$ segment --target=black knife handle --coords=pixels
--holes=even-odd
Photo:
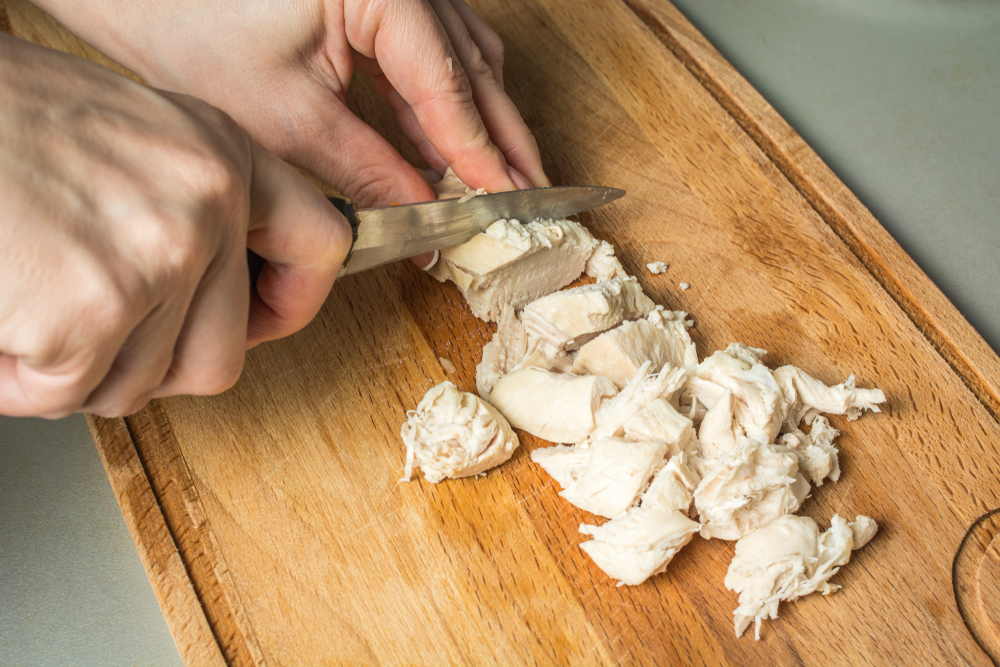
[[[327,197],[328,199],[346,219],[350,225],[352,230],[352,238],[351,247],[343,264],[345,268],[350,259],[355,244],[358,238],[358,224],[353,205],[345,199],[338,197]],[[256,284],[257,278],[265,263],[264,259],[249,249],[247,249],[247,260],[250,279],[251,289],[255,288]]]
[[[342,213],[350,225],[352,232],[352,239],[351,246],[342,266],[346,267],[351,257],[355,245],[358,239],[358,224],[353,205],[345,199],[338,197],[327,197],[330,202]]]

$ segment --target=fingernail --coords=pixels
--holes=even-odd
[[[508,174],[518,189],[531,189],[532,185],[527,178],[512,166],[508,166],[507,169]]]
[[[432,253],[429,253],[412,258],[423,271],[428,271],[435,266],[439,259],[440,255],[440,251],[436,250]],[[424,266],[421,266],[422,263],[420,259],[428,257],[429,254],[430,258]]]

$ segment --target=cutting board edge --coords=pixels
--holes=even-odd
[[[87,414],[86,419],[130,534],[181,658],[186,665],[226,665],[220,645],[208,621],[203,603],[194,589],[194,585],[151,484],[148,473],[142,465],[133,439],[123,419],[109,419]]]
[[[760,94],[669,0],[622,0],[630,9],[684,65],[758,146],[766,156],[841,240],[987,410],[1000,424],[1000,358],[951,302],[819,156]]]

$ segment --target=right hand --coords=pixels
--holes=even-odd
[[[319,191],[288,166],[256,145],[226,114],[194,98],[148,89],[86,61],[0,34],[0,347],[0,414],[59,417],[82,410],[105,416],[130,415],[154,396],[219,393],[234,384],[242,369],[245,349],[259,342],[287,335],[305,326],[322,306],[350,246],[350,231],[344,219]],[[251,293],[247,264],[247,247],[267,261]]]

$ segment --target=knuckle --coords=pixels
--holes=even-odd
[[[241,353],[226,359],[222,359],[211,365],[194,373],[188,381],[191,387],[191,393],[197,395],[214,395],[223,393],[233,387],[240,378],[244,365],[245,355]]]
[[[188,154],[183,168],[186,174],[188,183],[192,186],[193,195],[199,204],[213,208],[220,207],[226,209],[237,207],[246,197],[246,188],[242,172],[233,161],[221,154],[214,151],[196,150]]]
[[[495,71],[501,70],[504,62],[505,54],[505,47],[502,40],[497,33],[490,29],[486,29],[482,36],[482,43],[480,47],[484,57]]]
[[[493,71],[491,64],[485,56],[482,50],[474,43],[469,45],[468,56],[468,61],[466,65],[467,73],[471,76],[493,78]]]

